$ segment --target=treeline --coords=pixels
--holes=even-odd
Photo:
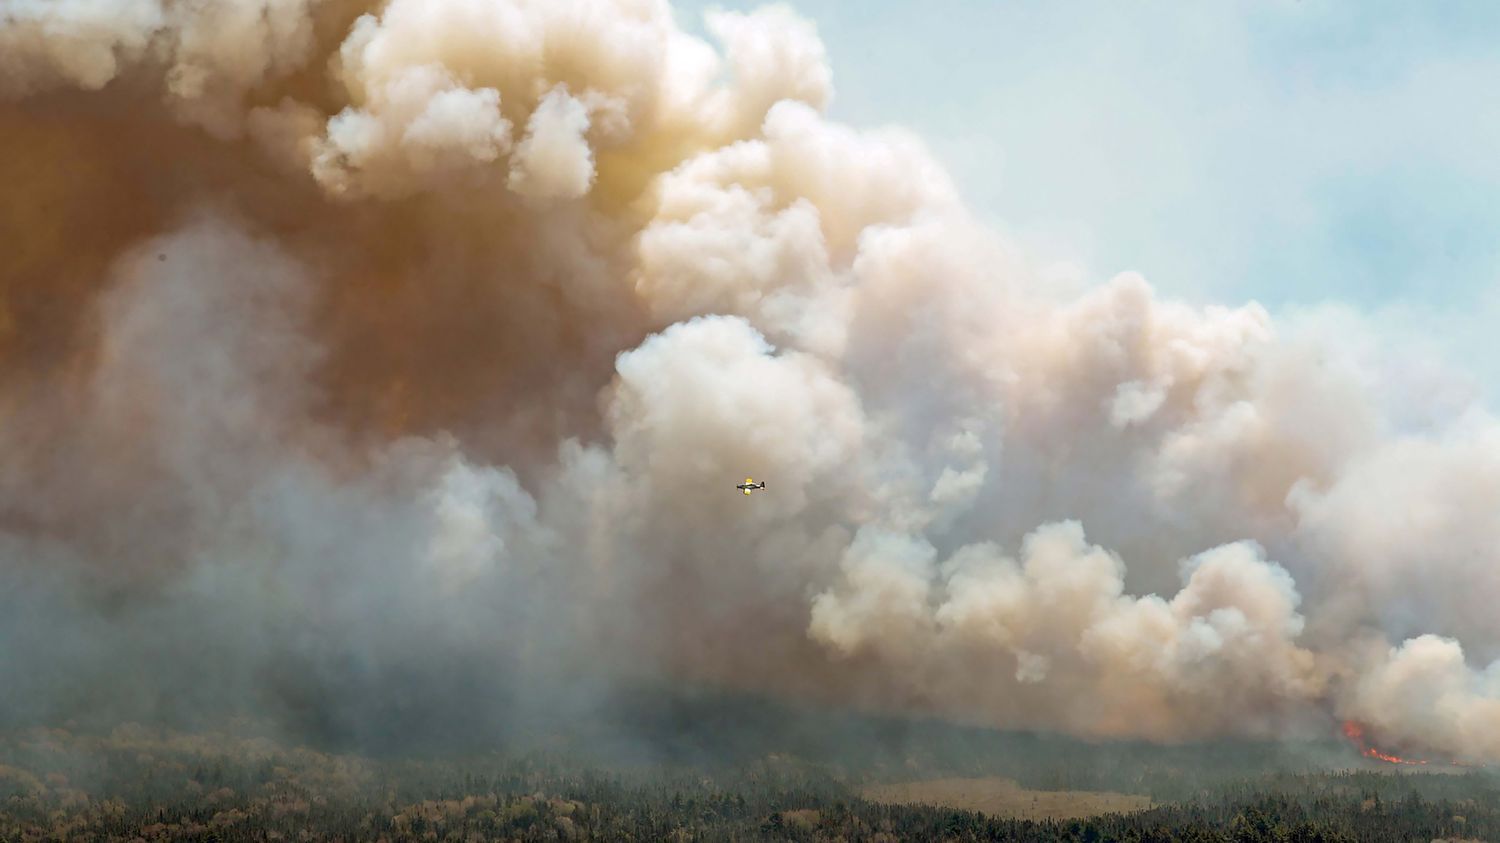
[[[1277,743],[1263,740],[1226,740],[1171,746],[1139,741],[1087,741],[1064,735],[1001,731],[952,723],[819,708],[724,691],[645,688],[615,697],[599,716],[550,736],[547,745],[611,764],[631,757],[633,748],[655,760],[699,766],[737,765],[778,753],[793,755],[850,781],[875,782],[951,776],[999,776],[1011,778],[1026,788],[1050,790],[1104,790],[1144,795],[1160,800],[1188,800],[1214,784],[1275,772],[1312,772],[1332,766],[1367,763],[1345,739],[1331,732],[1326,741]]]
[[[42,729],[0,741],[0,841],[268,841],[532,841],[536,840],[703,841],[783,840],[787,841],[1004,840],[1035,841],[1372,841],[1500,838],[1500,796],[1488,775],[1272,774],[1225,784],[1185,801],[1136,813],[1067,821],[1011,820],[945,808],[875,804],[861,798],[829,768],[781,756],[727,766],[649,765],[603,771],[560,756],[477,757],[460,760],[372,760],[225,736],[189,736],[124,729],[100,738]]]
[[[1500,819],[1492,808],[1412,799],[1389,803],[1376,797],[1320,799],[1305,802],[1281,796],[1264,796],[1247,804],[1225,803],[1163,807],[1131,815],[1053,822],[997,819],[970,812],[927,807],[875,805],[858,799],[752,779],[673,790],[633,787],[610,779],[557,777],[535,792],[517,795],[491,790],[412,802],[369,800],[346,802],[275,786],[250,794],[210,792],[202,798],[135,806],[115,800],[28,804],[9,801],[0,828],[3,840],[124,840],[145,839],[213,841],[316,840],[454,841],[505,840],[729,841],[734,840],[840,841],[945,840],[958,841],[1399,841],[1442,838],[1492,839],[1500,829]]]

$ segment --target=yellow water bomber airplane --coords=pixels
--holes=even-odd
[[[752,478],[747,477],[743,484],[738,484],[736,488],[742,490],[744,495],[749,496],[756,490],[762,490],[766,488],[766,484],[764,480],[757,484]]]

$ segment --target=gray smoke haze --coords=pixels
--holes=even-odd
[[[620,682],[688,683],[978,724],[1152,740],[1328,734],[1338,719],[1359,719],[1382,741],[1464,760],[1500,761],[1500,661],[1500,556],[1500,421],[1475,406],[1417,427],[1402,422],[1426,396],[1366,362],[1357,333],[1335,318],[1280,329],[1260,306],[1198,308],[1163,299],[1132,273],[1085,291],[1057,289],[972,216],[918,139],[898,129],[859,132],[824,119],[832,78],[815,30],[785,7],[709,16],[714,46],[677,29],[667,4],[653,0],[206,0],[0,0],[0,540],[0,699],[9,718],[201,713],[232,706],[370,731],[399,728],[401,713],[463,701],[496,713],[599,698]],[[750,499],[732,488],[746,474],[770,485]]]

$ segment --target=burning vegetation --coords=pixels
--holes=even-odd
[[[1396,764],[1419,765],[1426,765],[1430,762],[1425,759],[1411,759],[1384,752],[1369,743],[1366,734],[1366,729],[1363,725],[1353,721],[1345,721],[1342,726],[1343,735],[1350,740],[1360,752],[1365,757]]]
[[[1367,726],[1354,721],[1345,721],[1342,725],[1342,733],[1359,751],[1365,757],[1393,764],[1402,765],[1425,766],[1434,765],[1444,767],[1475,768],[1482,766],[1453,760],[1440,760],[1406,757],[1384,751],[1373,745]]]

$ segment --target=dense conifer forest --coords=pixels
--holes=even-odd
[[[217,733],[190,734],[133,726],[98,734],[39,728],[14,731],[0,741],[0,841],[256,841],[355,840],[386,841],[694,840],[885,841],[903,840],[1138,841],[1292,841],[1479,840],[1500,838],[1500,785],[1485,771],[1407,773],[1393,768],[1314,772],[1269,770],[1269,758],[1237,770],[1233,755],[1204,750],[1186,775],[1168,767],[1192,757],[1185,748],[1141,755],[1133,768],[1116,750],[1093,748],[1102,762],[1076,778],[1152,795],[1158,806],[1132,814],[1049,821],[1008,819],[941,807],[878,804],[859,797],[859,777],[836,765],[782,755],[687,763],[663,760],[605,765],[562,752],[494,753],[442,758],[374,757],[288,745],[270,738]],[[1060,770],[1034,755],[1031,787],[1047,789]],[[905,768],[873,766],[879,776],[931,772]],[[1034,736],[995,737],[1038,750]],[[1025,766],[1027,759],[995,757],[993,767]]]

